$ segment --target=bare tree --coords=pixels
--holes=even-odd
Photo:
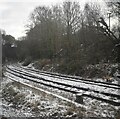
[[[69,39],[70,34],[71,34],[75,32],[79,29],[80,25],[81,12],[79,3],[78,2],[74,2],[66,1],[68,2],[64,2],[63,5],[63,17],[64,23],[66,27],[66,31],[68,38],[69,41],[70,37]]]
[[[86,3],[84,9],[85,19],[86,25],[91,27],[94,26],[98,26],[99,25],[98,22],[100,17],[103,17],[102,13],[101,15],[101,10],[100,5],[99,5],[95,3]]]

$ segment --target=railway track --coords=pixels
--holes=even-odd
[[[24,72],[18,72],[21,70],[16,70],[10,69],[15,72],[17,73],[15,73],[7,71],[10,73],[17,76],[20,76],[16,74],[18,74],[18,73],[22,75],[24,75],[28,77],[36,78],[41,80],[54,83],[59,85],[63,85],[69,87],[75,88],[81,90],[88,91],[92,91],[96,93],[100,93],[105,95],[108,96],[114,96],[120,99],[120,96],[115,94],[113,94],[102,92],[96,91],[89,88],[79,87],[81,86],[77,87],[79,86],[70,85],[72,84],[67,84],[56,81],[54,81],[46,79],[36,76],[30,74],[26,72],[22,73]]]
[[[119,103],[118,99],[120,99],[120,95],[112,93],[105,92],[101,91],[99,91],[86,87],[73,85],[69,83],[64,83],[62,80],[62,82],[55,80],[57,79],[53,80],[49,80],[45,78],[45,77],[44,78],[37,75],[34,75],[32,71],[32,73],[26,69],[21,67],[7,67],[7,73],[8,73],[10,77],[16,78],[16,77],[21,79],[28,80],[32,82],[33,82],[44,85],[48,87],[57,88],[57,89],[72,93],[73,94],[78,94],[81,90],[87,92],[82,94],[83,97],[87,97],[101,101],[117,106],[120,106],[120,101]],[[115,90],[120,88],[117,84],[117,86],[115,85],[110,87],[105,84],[105,85],[100,84],[99,87],[110,88],[114,89]],[[59,76],[60,79],[64,78],[63,80],[67,81],[67,78],[61,76],[61,77]],[[110,99],[111,98],[117,99],[117,101],[111,100]],[[93,85],[90,81],[90,84],[88,81],[89,85]],[[69,80],[73,82],[76,80]],[[45,76],[44,75],[45,74],[41,74],[41,75]],[[97,87],[96,82],[94,85],[96,85]],[[100,97],[98,96],[99,94],[100,96]],[[106,98],[105,98],[106,96],[108,97]],[[81,83],[80,81],[79,83]],[[108,100],[107,98],[108,98],[109,98]],[[52,75],[51,76],[52,78]],[[77,82],[78,84],[78,81]]]
[[[37,73],[47,76],[57,78],[64,78],[64,80],[70,80],[76,82],[84,82],[88,84],[93,84],[93,83],[97,85],[106,87],[111,88],[109,87],[114,88],[115,86],[115,89],[120,89],[120,85],[118,84],[113,83],[103,82],[92,80],[87,79],[80,77],[75,76],[65,75],[57,73],[43,71],[35,70],[37,69],[32,69],[24,67],[17,67],[20,68],[25,69],[26,70],[34,72],[32,73]]]

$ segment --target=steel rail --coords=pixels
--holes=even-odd
[[[17,69],[15,70],[11,69],[9,69],[17,73],[21,73],[19,74],[25,75],[29,77],[36,78],[41,80],[55,83],[61,85],[66,85],[64,86],[75,88],[80,90],[89,91],[93,91],[93,92],[102,94],[108,96],[116,97],[116,98],[120,99],[120,95],[110,93],[97,91],[89,88],[87,88],[75,86],[68,84],[63,83],[56,81],[47,80],[47,79],[36,76],[33,75],[26,72],[22,72],[24,71],[20,72],[19,72],[20,70]],[[19,71],[15,71],[17,70],[18,70]]]
[[[67,75],[56,73],[44,71],[41,71],[33,69],[28,68],[21,66],[23,67],[18,67],[20,68],[28,70],[34,71],[38,73],[50,74],[52,78],[53,75],[54,77],[57,76],[60,78],[64,78],[62,77],[67,78],[69,79],[66,80],[71,80],[76,82],[85,81],[83,82],[87,81],[85,82],[89,84],[92,82],[97,84],[95,85],[100,85],[101,87],[101,83],[103,85],[106,87],[111,87],[109,86],[113,87],[111,86],[117,86],[116,89],[120,89],[120,85],[119,84],[104,82],[96,81],[83,78],[80,77]],[[73,79],[70,79],[68,78],[72,78]],[[104,84],[105,84],[106,85],[104,85]]]
[[[46,86],[53,87],[53,88],[57,88],[61,90],[62,90],[76,94],[79,92],[73,91],[68,89],[62,88],[61,87],[58,87],[53,85],[50,85],[50,84],[46,84],[42,82],[40,82],[35,80],[31,80],[30,78],[27,77],[27,78],[22,75],[26,75],[26,74],[24,74],[20,72],[15,71],[12,68],[13,72],[10,72],[8,71],[9,73],[12,73],[13,75],[15,75],[21,78],[23,78],[37,83],[40,83],[40,84],[46,85]],[[86,97],[91,97],[91,98],[94,97],[95,99],[100,100],[105,102],[110,102],[110,104],[113,104],[113,105],[119,106],[120,103],[119,102],[115,102],[116,101],[107,100],[99,97],[97,97],[92,95],[88,95],[88,94],[83,94],[84,96],[86,96]],[[58,85],[64,85],[64,86],[68,86],[68,87],[70,86],[71,87],[70,85],[66,84],[65,85],[63,83],[54,82],[52,81],[53,83],[58,83]],[[85,88],[80,88],[81,90],[89,91],[88,89],[85,89]],[[32,77],[32,78],[37,78],[38,79],[37,77]],[[17,74],[16,73],[19,73],[20,75]],[[30,75],[27,75],[28,76],[31,77]],[[72,87],[72,88],[76,88],[76,87]],[[44,79],[41,78],[43,81]],[[16,72],[16,73],[13,73],[13,72]],[[109,96],[111,96],[110,94]],[[47,80],[48,81],[48,80]],[[78,88],[77,88],[78,89]],[[96,91],[95,91],[96,92]],[[115,96],[115,95],[114,95]],[[115,104],[116,103],[116,104]]]

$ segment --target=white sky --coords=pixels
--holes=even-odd
[[[46,6],[50,5],[59,4],[63,2],[65,0],[0,0],[0,28],[6,31],[6,33],[11,35],[15,37],[16,38],[20,37],[25,35],[25,26],[28,22],[29,16],[32,11],[33,11],[36,6],[43,5],[48,5]],[[82,1],[80,2],[82,7],[83,3],[87,1],[92,1],[90,0],[76,0],[78,1]],[[93,0],[96,1],[97,1],[97,0]],[[98,0],[99,1],[101,0]]]

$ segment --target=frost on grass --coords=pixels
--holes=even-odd
[[[3,109],[4,107],[3,115],[8,117],[12,116],[21,117],[56,117],[68,117],[72,118],[78,116],[76,117],[80,117],[84,114],[81,114],[85,111],[80,108],[77,108],[74,106],[68,103],[57,98],[50,97],[49,95],[43,94],[39,95],[34,93],[33,91],[28,89],[24,87],[21,87],[20,84],[12,82],[8,82],[10,83],[7,83],[5,87],[4,87],[2,91],[3,99]]]
[[[84,96],[84,105],[87,106],[87,110],[82,110],[84,109],[79,108],[57,98],[54,98],[44,93],[38,93],[31,89],[26,88],[28,87],[23,87],[19,84],[11,81],[10,82],[6,81],[6,83],[3,88],[2,92],[3,98],[3,109],[4,107],[3,115],[7,116],[28,117],[49,117],[53,118],[51,117],[59,118],[57,117],[69,118],[73,119],[76,117],[115,117],[116,115],[116,113],[119,109],[119,107],[117,107],[104,103],[100,101],[94,100],[96,99],[86,98]],[[65,92],[57,90],[52,89],[44,86],[41,86],[41,88],[48,90],[63,96],[69,98],[69,94]],[[71,99],[74,99],[75,97],[71,95]],[[31,84],[32,86],[32,84],[36,87],[38,86],[32,83]],[[29,83],[31,83],[30,82],[26,82]]]

